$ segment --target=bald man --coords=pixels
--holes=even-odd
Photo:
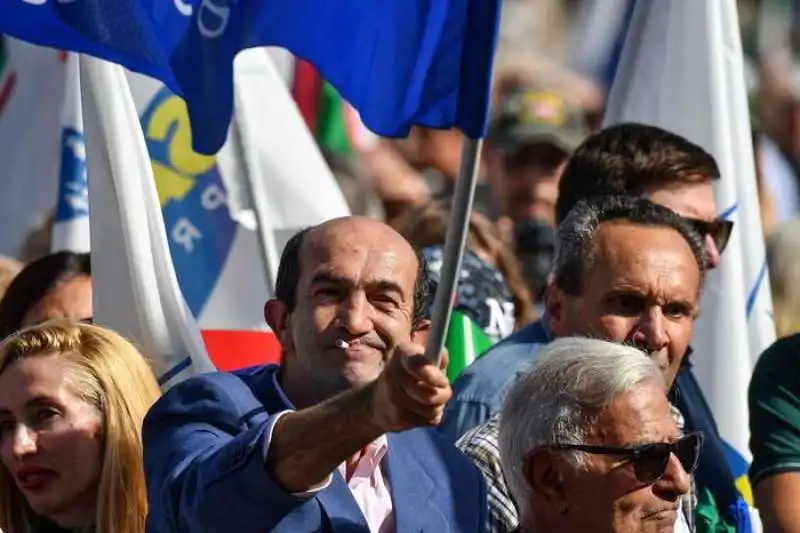
[[[150,506],[147,531],[194,533],[233,531],[240,533],[311,533],[477,532],[486,530],[486,491],[477,469],[451,445],[440,439],[430,427],[438,425],[451,392],[445,372],[446,356],[438,368],[424,361],[422,345],[428,325],[421,315],[431,284],[417,252],[389,226],[367,219],[347,216],[300,232],[289,241],[280,260],[275,297],[265,305],[265,318],[283,347],[283,366],[260,366],[233,373],[208,374],[184,382],[171,389],[151,410],[144,425],[145,466]]]

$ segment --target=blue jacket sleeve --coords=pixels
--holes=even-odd
[[[494,413],[490,405],[484,402],[470,399],[460,399],[456,397],[450,400],[446,406],[443,419],[438,429],[439,433],[449,442],[454,443],[468,431],[486,422]]]
[[[310,523],[319,523],[319,510],[316,500],[296,497],[286,492],[272,480],[264,465],[264,439],[273,419],[253,397],[252,402],[236,403],[229,391],[242,390],[252,397],[249,389],[235,376],[227,374],[210,374],[191,379],[170,390],[151,410],[145,420],[143,430],[144,458],[149,501],[148,532],[186,532],[195,533],[229,531],[240,533],[261,533],[272,530],[286,515],[304,505],[308,507]]]

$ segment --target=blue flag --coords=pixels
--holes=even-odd
[[[32,43],[88,54],[123,65],[129,69],[159,79],[186,100],[192,125],[194,148],[201,153],[215,153],[224,143],[232,112],[233,92],[233,59],[240,50],[260,46],[279,46],[314,64],[323,76],[359,111],[364,122],[375,133],[389,137],[406,136],[413,124],[442,129],[456,127],[472,138],[481,138],[485,132],[490,91],[490,75],[497,36],[501,0],[191,0],[3,0],[0,32]]]

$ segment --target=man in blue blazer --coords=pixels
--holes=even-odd
[[[275,298],[265,305],[265,317],[283,347],[283,366],[263,366],[232,373],[213,373],[190,379],[172,388],[150,411],[143,426],[145,466],[149,498],[148,532],[215,533],[307,533],[484,532],[486,527],[486,493],[482,478],[471,462],[429,428],[438,425],[451,392],[445,372],[446,356],[439,367],[429,364],[422,354],[427,323],[422,317],[431,288],[424,265],[412,247],[388,225],[365,219],[347,216],[298,233],[286,246],[280,262]]]

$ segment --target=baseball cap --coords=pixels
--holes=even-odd
[[[508,89],[501,97],[490,121],[488,130],[487,141],[496,147],[514,149],[530,144],[541,143],[551,143],[569,154],[588,136],[589,132],[582,110],[568,102],[562,95],[555,91],[533,85],[518,85]]]

